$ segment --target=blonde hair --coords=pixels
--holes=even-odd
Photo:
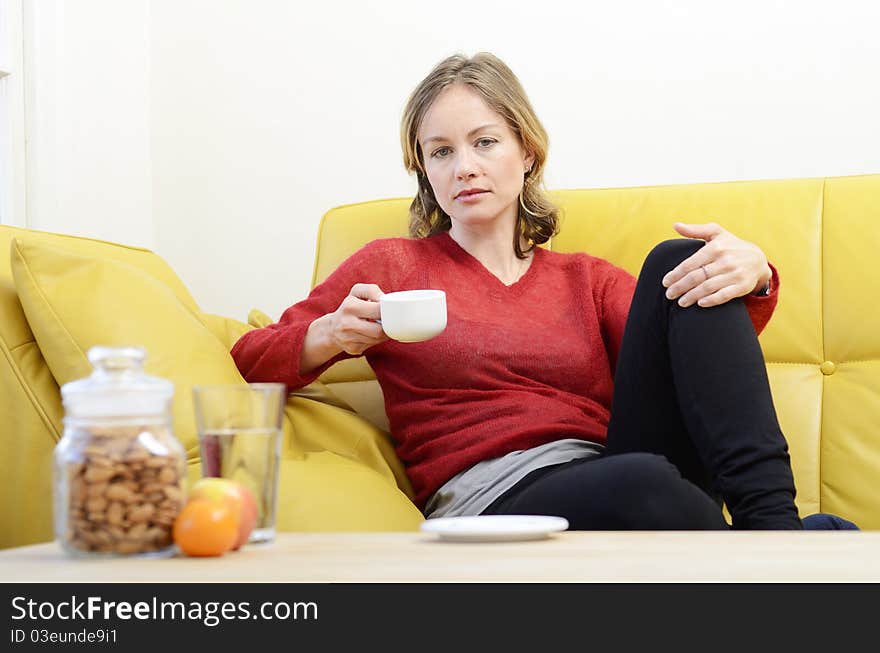
[[[425,170],[423,156],[418,140],[418,132],[425,114],[442,91],[454,84],[463,84],[480,95],[490,108],[503,117],[508,125],[518,137],[523,148],[535,158],[531,167],[526,173],[520,197],[516,228],[513,239],[516,255],[521,259],[536,246],[547,242],[558,230],[558,210],[542,190],[544,169],[548,147],[547,133],[535,113],[519,80],[505,63],[490,53],[479,53],[470,58],[457,54],[442,60],[415,89],[408,99],[401,121],[401,141],[405,168],[417,177],[418,191],[410,206],[409,215],[410,237],[421,238],[450,230],[451,219],[438,204]],[[520,241],[521,237],[530,245],[523,251]]]

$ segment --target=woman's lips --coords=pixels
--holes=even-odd
[[[484,196],[490,192],[485,190],[481,190],[479,191],[468,191],[460,193],[456,198],[457,201],[464,203],[473,203],[478,201]]]

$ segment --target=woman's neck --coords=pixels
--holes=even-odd
[[[476,259],[505,285],[510,285],[518,281],[527,270],[531,262],[531,253],[527,254],[525,260],[517,257],[513,247],[513,235],[512,230],[501,230],[481,231],[466,227],[454,222],[449,231],[450,237],[463,249]],[[521,239],[520,247],[525,250],[528,245],[525,240]]]

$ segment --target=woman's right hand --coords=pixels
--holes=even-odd
[[[342,352],[356,356],[360,355],[367,349],[388,339],[381,326],[377,321],[380,317],[379,299],[384,293],[376,284],[355,284],[348,295],[334,312],[325,314],[312,322],[307,331],[300,354],[300,374],[305,375]]]
[[[333,343],[334,347],[351,355],[360,355],[367,349],[388,339],[379,322],[380,316],[379,298],[384,294],[377,284],[355,284],[335,312],[329,314],[327,324],[328,336]]]

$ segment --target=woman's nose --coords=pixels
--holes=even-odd
[[[462,180],[471,178],[477,175],[478,168],[474,159],[473,156],[468,153],[463,153],[458,157],[457,164],[456,175],[458,179]]]

